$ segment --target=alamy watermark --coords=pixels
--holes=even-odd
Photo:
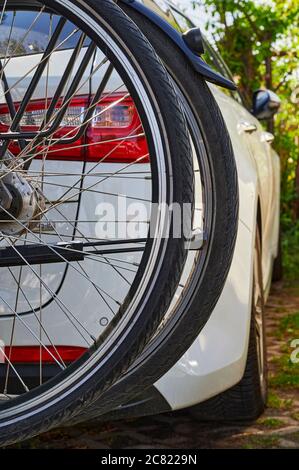
[[[299,338],[297,339],[292,340],[290,346],[293,350],[291,354],[290,359],[293,364],[299,364]]]
[[[129,198],[125,197],[118,197],[116,203],[108,202],[102,202],[97,205],[95,209],[95,214],[96,220],[94,228],[94,234],[96,238],[107,240],[121,240],[153,238],[183,238],[188,244],[189,249],[194,244],[198,243],[198,237],[203,237],[198,224],[197,230],[193,230],[193,206],[189,203],[180,204],[176,203],[169,205],[165,203],[133,202]]]

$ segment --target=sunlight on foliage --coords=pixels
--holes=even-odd
[[[298,58],[299,50],[299,0],[178,0],[175,2],[185,9],[189,14],[192,9],[194,21],[202,27],[204,18],[204,27],[210,41],[212,40],[231,70],[236,81],[250,108],[253,91],[260,88],[268,88],[277,93],[282,101],[281,110],[272,122],[264,123],[265,127],[275,134],[274,148],[280,154],[282,179],[281,188],[281,199],[283,242],[286,253],[285,261],[287,276],[299,279],[299,255],[295,252],[299,245],[299,207],[299,62]]]

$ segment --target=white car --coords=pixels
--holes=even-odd
[[[209,87],[220,109],[230,137],[238,171],[239,201],[238,233],[232,262],[221,296],[199,335],[179,360],[168,358],[166,366],[162,369],[154,337],[151,345],[109,392],[115,399],[110,407],[106,403],[104,410],[100,400],[82,412],[81,419],[107,412],[116,417],[141,415],[184,408],[203,403],[200,408],[202,416],[229,419],[253,418],[261,412],[266,402],[266,361],[263,309],[271,284],[273,264],[279,252],[280,169],[279,158],[270,145],[274,136],[264,130],[257,117],[265,118],[273,114],[279,105],[278,97],[264,89],[255,94],[253,111],[247,110],[238,91],[229,91],[210,83]],[[127,135],[138,126],[139,118],[131,98],[116,73],[111,73],[104,100],[97,108],[88,134],[87,151],[82,157],[82,142],[70,153],[60,145],[46,161],[45,194],[48,200],[58,200],[67,188],[71,188],[62,210],[39,223],[35,231],[43,231],[49,242],[57,226],[64,237],[72,236],[70,223],[77,220],[76,213],[80,209],[80,223],[74,228],[92,239],[95,230],[99,240],[115,229],[116,216],[119,233],[123,229],[132,231],[132,253],[115,255],[103,265],[104,274],[100,302],[97,288],[88,289],[81,283],[76,270],[71,270],[62,263],[43,265],[43,278],[47,287],[34,282],[34,275],[28,266],[23,266],[20,279],[21,293],[11,290],[20,269],[14,266],[2,276],[1,295],[5,300],[0,313],[0,330],[4,348],[11,342],[13,316],[6,306],[17,303],[20,318],[26,319],[26,327],[23,321],[15,322],[13,346],[9,348],[11,362],[33,386],[54,376],[56,352],[66,363],[74,360],[86,349],[84,338],[59,315],[55,299],[59,293],[61,305],[68,302],[68,307],[89,331],[95,331],[99,326],[106,327],[111,319],[111,308],[106,298],[118,299],[126,289],[126,282],[131,277],[130,267],[137,263],[136,238],[145,236],[148,226],[143,213],[137,211],[136,205],[142,198],[146,210],[151,188],[146,176],[149,166],[146,160],[131,168],[130,164],[142,150],[146,155],[146,143],[142,136],[113,149],[108,142]],[[52,97],[64,71],[63,65],[72,56],[75,46],[66,32],[64,45],[54,53],[43,78],[36,89],[22,125],[29,129],[43,120],[45,88],[48,97]],[[19,82],[12,91],[13,101],[18,104],[25,94],[36,64],[40,61],[45,37],[38,27],[33,27],[25,49],[19,52],[5,67],[8,84]],[[88,69],[82,77],[80,91],[73,100],[66,120],[80,124],[80,115],[94,93],[93,81],[104,70],[96,71],[104,56],[95,53],[90,59]],[[182,32],[194,26],[191,21],[171,3],[146,0],[143,3]],[[101,178],[113,175],[102,186],[102,197],[100,201],[94,187],[94,175],[87,176],[97,157],[99,141],[105,136],[107,140],[104,151],[109,155],[101,170]],[[169,313],[186,294],[197,251],[193,246]],[[229,81],[231,77],[216,49],[204,37],[205,57]],[[56,339],[44,358],[41,381],[39,339],[46,333]],[[33,13],[28,11],[16,18],[21,37],[34,19]],[[76,175],[85,173],[86,190],[80,200],[75,199]],[[113,212],[116,197],[120,208],[123,193],[130,201],[130,206],[124,208],[124,214],[131,217],[130,221]],[[195,177],[197,192],[195,208],[200,214],[204,210],[200,177]],[[17,373],[11,369],[9,382],[14,394],[19,393],[20,382]],[[0,122],[3,127],[9,123],[7,107],[4,101],[0,106]],[[144,33],[150,34],[150,26],[132,12],[132,16]],[[30,171],[39,173],[44,159],[33,159]],[[43,318],[44,332],[38,332],[35,313]],[[168,355],[166,346],[171,337],[160,340],[163,356]],[[158,49],[164,34],[161,30],[152,41]],[[7,368],[0,369],[1,385],[7,380]],[[64,182],[58,189],[54,179],[64,173]],[[87,42],[78,56],[78,64],[88,49]],[[0,42],[4,42],[9,28],[0,33]],[[202,220],[195,220],[196,229],[200,235]],[[72,70],[71,82],[78,73],[78,65]],[[128,170],[119,174],[124,162],[128,162]],[[196,163],[196,153],[194,149],[195,172],[199,173]],[[204,241],[198,237],[199,249]],[[42,309],[38,305],[42,294]],[[33,341],[32,330],[37,337]],[[13,143],[9,150],[14,153]]]

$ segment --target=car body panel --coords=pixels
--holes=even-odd
[[[196,404],[218,394],[237,383],[243,377],[247,355],[251,310],[252,275],[253,263],[253,252],[257,214],[258,188],[258,179],[255,161],[246,142],[239,130],[239,119],[253,117],[247,112],[243,113],[243,108],[232,98],[223,93],[220,88],[211,85],[211,90],[222,112],[231,138],[238,171],[239,195],[239,220],[237,240],[232,263],[224,289],[209,320],[198,337],[189,349],[170,371],[157,382],[155,386],[168,402],[172,409],[177,409]]]
[[[94,335],[99,335],[99,326],[103,321],[103,330],[106,321],[110,322],[119,307],[116,303],[112,305],[112,312],[105,301],[110,296],[120,302],[128,288],[128,281],[133,279],[134,273],[126,269],[126,263],[139,262],[140,256],[139,252],[110,255],[109,259],[117,259],[116,265],[123,278],[117,274],[111,265],[101,263],[101,299],[96,287],[91,284],[86,290],[86,283],[80,282],[82,275],[77,266],[70,264],[66,272],[64,263],[48,264],[42,267],[43,278],[48,287],[59,296],[60,301],[58,304],[44,287],[43,292],[43,304],[42,311],[44,328],[57,346],[69,345],[86,347],[87,343],[83,336],[78,334],[69,319],[69,314],[62,315],[61,305],[67,305],[74,317]],[[116,211],[123,209],[125,214],[132,215],[130,225],[125,221],[122,228],[118,223],[118,230],[134,230],[137,224],[139,233],[147,234],[147,224],[141,222],[144,218],[144,214],[135,215],[135,198],[151,199],[151,181],[147,180],[133,179],[132,168],[128,168],[131,179],[120,178],[116,176],[100,183],[101,194],[97,193],[98,186],[94,184],[94,176],[85,177],[79,212],[79,223],[77,227],[77,234],[83,232],[85,236],[102,239],[114,225],[111,210],[115,208],[115,220],[119,220]],[[26,296],[20,295],[18,301],[19,313],[27,323],[17,322],[14,333],[14,343],[20,345],[38,345],[38,339],[33,340],[30,329],[39,337],[39,330],[35,315],[39,313],[39,283],[32,282],[35,276],[32,272],[32,268],[24,266],[22,270],[21,287]],[[76,197],[77,191],[73,189],[72,203],[62,205],[59,213],[54,209],[55,214],[48,213],[48,218],[57,221],[61,220],[59,229],[61,234],[68,235],[69,225],[65,223],[65,218],[70,221],[74,219],[78,206]],[[75,175],[82,172],[82,162],[61,162],[48,160],[44,171],[53,172],[68,171],[70,175],[65,184],[73,184],[79,179]],[[17,292],[11,288],[15,285],[9,268],[2,268],[2,282],[1,295],[9,305],[15,305]],[[0,312],[1,336],[5,344],[9,344],[12,318],[11,312],[4,303]],[[45,194],[48,199],[59,197],[59,192],[64,189],[46,185],[51,180],[50,176],[44,180]],[[106,173],[104,177],[115,174],[124,166],[119,163],[105,163],[100,170]],[[98,278],[97,263],[85,261],[85,271],[93,279]],[[149,165],[140,163],[134,168],[136,172],[149,171]],[[41,161],[34,161],[31,170],[37,171]],[[27,297],[36,311],[29,313]],[[94,167],[94,163],[88,163],[85,168],[86,173]],[[11,268],[16,278],[20,268]],[[127,195],[127,203],[122,201],[121,194]],[[133,182],[128,190],[128,180]],[[84,191],[91,186],[94,191]],[[119,194],[119,199],[112,194]],[[135,238],[133,232],[131,238]],[[125,176],[126,171],[121,173]]]
[[[258,216],[258,207],[260,207],[261,215],[263,283],[266,298],[270,290],[273,262],[277,254],[279,226],[280,170],[279,157],[268,142],[264,140],[264,131],[260,123],[239,101],[226,94],[220,88],[209,86],[220,108],[230,135],[237,164],[240,202],[238,233],[234,256],[226,284],[215,308],[207,324],[189,349],[177,363],[154,385],[173,409],[180,409],[206,400],[224,391],[239,382],[243,376],[246,364],[250,325],[253,266],[253,252]],[[257,130],[248,135],[244,130],[243,122],[255,125]],[[152,0],[146,0],[148,5]]]
[[[235,384],[242,378],[246,361],[248,344],[251,303],[252,263],[252,250],[248,249],[253,243],[252,232],[240,220],[236,245],[236,253],[224,289],[216,306],[209,320],[198,337],[189,349],[177,363],[154,385],[168,402],[172,409],[177,409],[194,405],[211,397],[229,388]]]

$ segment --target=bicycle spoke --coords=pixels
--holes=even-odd
[[[3,394],[7,394],[8,390],[7,389],[8,384],[10,367],[11,363],[11,359],[12,347],[14,338],[15,328],[16,316],[14,316],[13,319],[11,332],[10,339],[9,349],[8,358],[8,362],[6,370],[5,381]],[[16,280],[17,288],[16,298],[15,305],[15,310],[17,310],[19,297],[21,279],[22,275],[22,267],[20,267],[19,272],[18,280],[14,279]],[[12,274],[11,270],[9,270],[11,274]]]
[[[20,375],[14,366],[14,364],[10,361],[3,348],[0,345],[0,351],[2,355],[10,365],[11,369],[12,369],[20,382],[25,391],[25,392],[29,392],[29,388],[28,387],[25,383]],[[6,393],[3,394],[6,395]]]
[[[94,341],[95,339],[92,334],[88,332],[88,331],[84,326],[72,313],[65,305],[57,296],[46,284],[42,279],[40,279],[37,273],[21,254],[18,252],[14,245],[7,240],[9,245],[15,250],[18,255],[23,260],[25,265],[28,266],[37,279],[39,279],[43,286],[49,293],[53,298],[62,312],[66,315],[82,338],[89,344],[85,337],[82,333],[78,328],[75,323],[78,323],[84,332]],[[10,308],[8,304],[7,306]]]
[[[128,74],[119,57],[115,58],[113,50],[90,38],[88,32],[57,12],[41,4],[38,10],[25,9],[26,30],[18,32],[22,10],[20,6],[9,8],[6,0],[1,18],[9,18],[5,24],[7,42],[0,58],[0,76],[3,84],[0,117],[1,160],[0,165],[0,267],[4,279],[0,292],[0,327],[4,333],[3,359],[0,400],[13,400],[19,395],[26,395],[33,388],[47,385],[48,374],[58,375],[86,351],[96,351],[131,312],[130,305],[135,309],[134,298],[146,291],[146,284],[133,281],[144,278],[150,283],[155,259],[151,254],[156,242],[149,241],[153,186],[166,181],[166,173],[153,175],[150,153],[143,121],[146,121],[153,149],[163,155],[151,133],[156,127],[150,123],[157,118],[145,96],[132,99],[139,94],[135,81],[135,72]],[[116,230],[115,235],[97,233],[96,225],[101,228],[102,221],[97,219],[96,206],[104,201],[126,200],[143,204],[149,211],[137,221],[124,214],[108,221]],[[28,364],[35,375],[30,383],[20,381]],[[129,238],[129,227],[140,223],[141,233]],[[123,235],[119,232],[122,223],[126,229]],[[12,73],[16,63],[19,69]],[[157,226],[163,222],[157,219]]]

